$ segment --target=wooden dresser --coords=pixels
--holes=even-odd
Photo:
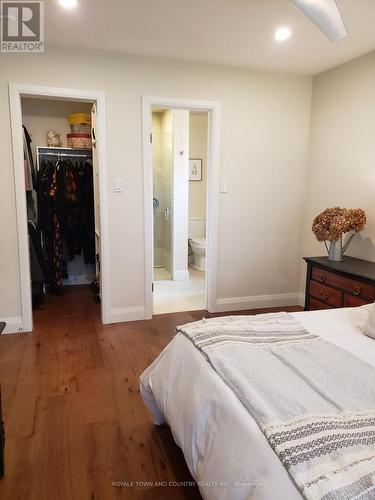
[[[307,263],[307,272],[305,305],[305,310],[312,310],[359,306],[373,302],[375,299],[375,263],[351,257],[344,257],[344,261],[338,262],[328,261],[328,257],[305,257],[304,259]]]

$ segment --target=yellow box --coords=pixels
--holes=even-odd
[[[91,125],[91,114],[89,113],[76,113],[68,115],[68,121],[69,125],[74,125],[74,124],[78,125],[80,124],[87,125]]]

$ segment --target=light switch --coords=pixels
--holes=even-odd
[[[118,177],[114,178],[114,192],[121,193],[119,192],[123,192],[123,181],[121,177]]]
[[[220,188],[220,192],[223,193],[227,193],[227,183],[225,181],[221,181]]]

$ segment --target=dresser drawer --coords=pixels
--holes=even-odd
[[[309,310],[314,310],[331,309],[332,307],[332,306],[326,303],[321,302],[318,300],[312,297],[309,297]]]
[[[332,306],[341,307],[342,301],[342,292],[333,288],[329,287],[324,284],[313,281],[310,282],[309,293],[311,296],[319,300]]]
[[[348,293],[361,298],[366,299],[370,301],[374,300],[375,296],[375,287],[372,285],[336,274],[314,266],[312,269],[312,279],[322,284],[339,288]]]
[[[370,301],[354,296],[348,294],[344,294],[343,305],[343,307],[356,307],[364,305],[370,303]]]

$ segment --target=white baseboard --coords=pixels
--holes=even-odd
[[[173,280],[176,281],[184,281],[189,280],[189,271],[187,270],[178,270],[173,272]]]
[[[268,295],[241,297],[218,298],[216,307],[210,309],[211,312],[220,312],[260,308],[273,307],[281,307],[291,305],[297,305],[304,306],[304,293],[293,293],[273,295]],[[144,306],[132,306],[134,307],[112,308],[110,311],[110,315],[108,323],[115,323],[142,320],[147,319]],[[6,323],[6,327],[3,334],[23,333],[22,326],[22,317],[5,317],[0,319]]]
[[[108,323],[115,323],[133,321],[141,320],[145,319],[145,306],[131,306],[133,307],[111,308],[110,311],[110,315]]]
[[[303,305],[303,294],[296,292],[297,293],[292,293],[269,295],[250,296],[242,297],[219,298],[217,301],[216,311],[221,312],[241,310],[274,307],[279,307],[295,305]]]
[[[283,294],[224,298],[218,299],[216,307],[209,308],[211,312],[220,312],[271,307],[281,307],[291,305],[297,305],[304,306],[304,293],[297,293]],[[151,319],[146,317],[145,306],[132,306],[134,307],[112,308],[110,311],[110,315],[108,323],[115,323]],[[5,317],[0,319],[6,323],[6,327],[3,334],[23,333],[22,326],[22,317]]]
[[[8,334],[21,333],[23,332],[22,327],[22,318],[20,317],[3,317],[5,318],[0,318],[0,321],[4,321],[6,324],[5,330],[1,333],[4,334]]]
[[[305,305],[305,293],[303,292],[301,292],[297,295],[299,295],[299,300],[298,305],[300,305],[302,307],[306,306]]]

